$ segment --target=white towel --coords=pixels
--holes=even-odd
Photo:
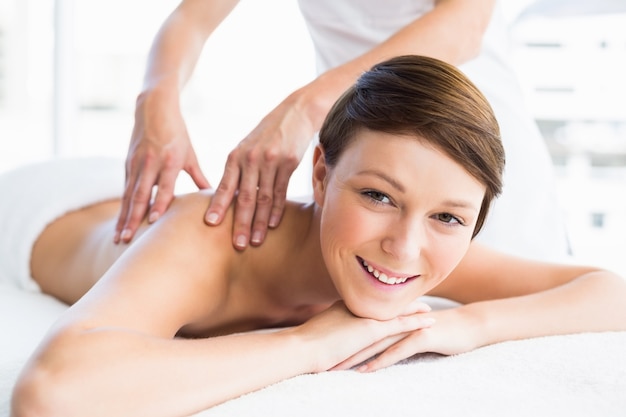
[[[0,282],[11,284],[27,290],[38,291],[38,285],[32,280],[30,272],[30,255],[35,241],[47,225],[65,213],[101,201],[122,196],[124,181],[124,163],[122,159],[102,157],[89,157],[72,159],[59,158],[23,166],[0,175]]]
[[[195,417],[238,417],[242,416],[303,417],[336,416],[377,417],[381,416],[408,417],[420,416],[429,417],[625,417],[626,403],[626,332],[608,332],[546,337],[501,343],[456,356],[422,355],[372,374],[363,374],[353,371],[342,371],[303,375],[280,382],[199,413]],[[48,296],[0,285],[0,417],[8,417],[11,391],[21,368],[50,325],[67,308]]]
[[[362,374],[355,371],[340,371],[298,376],[240,397],[194,415],[194,417],[221,417],[254,416],[291,417],[345,416],[374,417],[382,416],[405,417],[587,417],[591,416],[626,417],[626,332],[607,332],[553,336],[500,343],[455,356],[422,355],[374,373]]]

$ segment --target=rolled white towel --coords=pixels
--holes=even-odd
[[[0,283],[6,283],[31,291],[39,291],[39,287],[31,277],[30,270],[30,258],[33,245],[46,226],[59,217],[66,213],[98,202],[120,197],[123,191],[124,179],[124,161],[116,158],[102,157],[84,157],[82,158],[59,158],[22,166],[0,174]]]

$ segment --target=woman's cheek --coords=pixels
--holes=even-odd
[[[338,238],[342,240],[346,239],[351,240],[367,229],[367,224],[372,222],[371,217],[363,207],[347,199],[337,199],[335,204],[330,207],[327,204],[324,214],[327,232],[330,232]]]
[[[439,260],[439,264],[438,268],[443,278],[447,277],[456,267],[465,255],[469,247],[470,240],[467,238],[459,236],[455,236],[448,239],[442,239],[435,252],[435,259]]]

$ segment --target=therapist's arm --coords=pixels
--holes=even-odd
[[[495,0],[478,0],[469,2],[464,0],[439,0],[432,10],[399,30],[386,40],[365,53],[342,65],[328,71],[303,89],[301,95],[318,98],[310,101],[318,105],[311,110],[311,119],[315,120],[314,126],[319,129],[325,116],[334,102],[342,92],[355,82],[359,75],[377,63],[396,56],[409,54],[430,56],[457,66],[475,58],[480,52],[484,34],[491,19],[495,5]]]
[[[220,224],[237,191],[235,219],[232,238],[234,247],[244,249],[250,242],[256,245],[263,243],[268,227],[277,227],[283,211],[288,181],[306,151],[311,139],[318,130],[331,107],[343,92],[356,81],[360,74],[379,62],[395,56],[409,54],[431,56],[455,65],[461,64],[475,57],[480,51],[484,33],[490,21],[495,4],[495,0],[440,0],[432,10],[399,30],[389,38],[365,53],[340,66],[331,69],[314,80],[291,94],[269,113],[249,135],[230,153],[223,176],[205,217],[207,224]]]
[[[181,170],[185,170],[200,189],[210,186],[200,167],[183,119],[180,106],[180,94],[193,72],[206,40],[237,4],[239,0],[184,0],[167,18],[155,37],[150,51],[142,90],[136,101],[135,122],[126,161],[126,180],[121,210],[116,226],[115,243],[128,242],[133,238],[142,219],[148,214],[149,221],[153,222],[161,216],[172,201],[176,179]],[[154,202],[150,207],[153,186],[157,186]]]

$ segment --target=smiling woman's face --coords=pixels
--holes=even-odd
[[[449,157],[414,136],[402,136],[363,130],[345,150],[334,168],[327,167],[322,156],[316,158],[314,168],[314,189],[316,203],[322,207],[321,224],[321,246],[324,259],[337,290],[350,310],[357,316],[379,319],[388,319],[399,315],[410,302],[423,295],[440,283],[454,269],[468,249],[486,188]]]

